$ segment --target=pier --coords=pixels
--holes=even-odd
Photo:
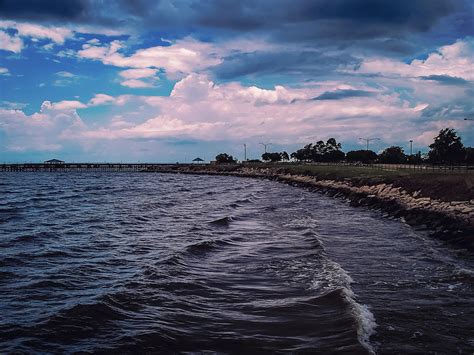
[[[37,163],[24,163],[20,164],[0,164],[0,172],[138,172],[155,171],[169,167],[181,166],[185,166],[190,164],[182,164],[136,163],[63,163],[59,164]]]

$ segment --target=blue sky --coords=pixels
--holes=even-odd
[[[425,151],[440,129],[454,127],[468,146],[474,145],[473,123],[462,119],[474,116],[474,2],[467,0],[371,0],[177,1],[118,0],[114,1],[72,0],[68,1],[0,0],[0,162],[40,161],[54,157],[70,161],[113,161],[186,162],[198,156],[210,161],[219,152],[227,152],[241,159],[245,142],[251,159],[262,154],[261,142],[272,142],[271,150],[293,151],[304,144],[333,137],[341,142],[345,151],[364,148],[360,137],[380,138],[371,148],[377,151],[391,145],[409,146],[408,140],[414,140],[414,150]]]

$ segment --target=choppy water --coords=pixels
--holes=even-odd
[[[406,353],[471,354],[474,349],[474,262],[428,238],[399,221],[383,218],[379,213],[350,207],[347,203],[274,182],[230,177],[150,174],[50,174],[7,173],[0,176],[0,352],[161,352],[214,351],[226,353],[288,351],[306,351],[316,353]]]

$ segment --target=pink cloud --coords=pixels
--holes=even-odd
[[[17,36],[13,35],[10,35],[6,32],[0,30],[0,49],[1,49],[15,53],[20,53],[23,48],[23,43],[22,39]]]

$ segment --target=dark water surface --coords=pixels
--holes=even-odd
[[[398,221],[385,218],[379,213],[351,207],[345,202],[274,182],[231,177],[149,174],[37,173],[0,173],[0,352],[56,352],[171,352],[206,351],[230,353],[244,352],[303,351],[318,353],[404,353],[471,354],[474,350],[474,262]]]

